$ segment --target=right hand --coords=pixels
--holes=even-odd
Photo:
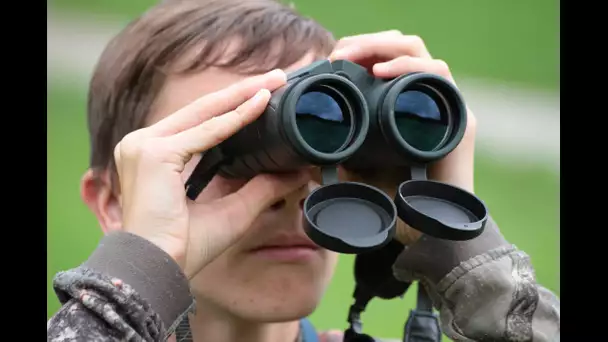
[[[257,118],[264,110],[270,98],[270,92],[285,84],[287,75],[282,71],[276,70],[265,74],[249,78],[222,90],[204,96],[153,125],[134,131],[123,138],[114,151],[119,178],[124,230],[148,239],[174,258],[189,279],[242,236],[260,214],[277,200],[307,183],[309,176],[305,171],[298,174],[276,175],[261,174],[253,178],[238,191],[221,198],[216,198],[199,203],[187,199],[182,175],[186,164],[194,155],[212,148]]]

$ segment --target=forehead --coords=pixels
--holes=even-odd
[[[172,75],[167,78],[162,90],[155,102],[154,111],[148,116],[147,125],[152,124],[168,116],[200,97],[222,89],[253,75],[244,75],[225,69],[213,67],[187,75]],[[288,72],[294,71],[311,63],[317,58],[316,54],[311,53],[304,56],[299,60],[284,70]]]

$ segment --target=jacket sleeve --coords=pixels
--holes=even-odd
[[[473,240],[461,242],[446,241],[425,236],[410,247],[406,247],[393,266],[395,277],[403,281],[411,281],[418,280],[425,287],[439,312],[443,333],[457,341],[518,341],[537,342],[560,341],[560,301],[556,295],[537,283],[533,267],[527,254],[505,241],[494,221],[490,219],[483,234]]]
[[[187,280],[177,264],[162,250],[146,240],[135,235],[123,232],[118,232],[105,235],[98,247],[84,264],[74,269],[57,273],[52,284],[63,307],[50,318],[47,324],[47,341],[53,342],[68,341],[85,341],[94,342],[117,341],[160,341],[172,334],[176,327],[194,307],[194,302],[190,294]]]

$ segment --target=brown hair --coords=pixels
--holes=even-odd
[[[330,33],[313,20],[299,15],[294,9],[274,0],[167,0],[152,8],[130,24],[111,41],[102,54],[92,77],[88,97],[88,124],[91,147],[90,167],[94,170],[114,169],[113,150],[119,141],[130,132],[143,127],[167,76],[172,73],[191,73],[212,66],[226,68],[242,74],[262,73],[277,68],[286,68],[310,52],[325,55],[329,53],[335,41]],[[237,38],[236,52],[231,45],[230,56],[226,56],[228,45]]]

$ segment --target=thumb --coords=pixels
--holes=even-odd
[[[221,200],[233,210],[235,214],[241,216],[245,212],[250,214],[250,218],[254,219],[262,212],[278,200],[292,192],[306,185],[311,179],[311,170],[303,170],[297,173],[275,174],[261,174],[256,176],[236,192],[225,197]]]
[[[311,178],[310,171],[277,175],[273,174],[263,174],[257,175],[236,192],[214,201],[208,205],[201,205],[201,209],[207,214],[197,214],[191,219],[201,219],[203,225],[208,224],[210,219],[220,228],[221,233],[214,237],[214,245],[228,247],[244,234],[260,214],[278,200],[301,187],[306,185]],[[195,222],[192,226],[197,226]]]
[[[343,340],[343,332],[339,330],[331,330],[320,333],[318,337],[320,342],[342,342]]]

